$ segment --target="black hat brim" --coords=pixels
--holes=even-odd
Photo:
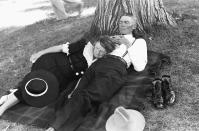
[[[43,70],[36,70],[38,71],[33,71],[27,74],[24,78],[22,82],[22,86],[21,90],[22,92],[22,96],[25,102],[30,105],[34,107],[38,107],[40,108],[48,105],[56,100],[59,94],[59,83],[56,77],[50,72]],[[36,97],[32,96],[31,96],[26,92],[25,87],[26,83],[33,78],[38,78],[42,79],[46,81],[48,85],[48,89],[46,93],[44,95]]]

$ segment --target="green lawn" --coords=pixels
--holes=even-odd
[[[178,26],[168,31],[160,28],[153,30],[151,34],[152,39],[148,44],[149,49],[166,54],[171,57],[172,65],[163,69],[160,74],[167,74],[171,75],[172,83],[177,95],[177,100],[174,106],[161,110],[155,110],[151,104],[147,104],[144,114],[147,121],[145,131],[199,131],[199,59],[198,55],[199,49],[199,0],[163,0],[164,4],[169,12],[173,11],[184,16],[186,16],[184,20],[178,22]],[[0,32],[0,87],[7,90],[17,84],[18,81],[30,70],[31,64],[29,60],[31,54],[38,51],[53,45],[68,41],[72,41],[81,37],[89,28],[92,20],[92,16],[87,18],[70,18],[64,21],[57,21],[54,19],[45,20],[19,29],[15,31],[5,30]],[[7,125],[11,125],[7,131],[39,131],[43,130],[35,127],[31,127],[15,123],[11,123],[4,120],[0,120],[0,130],[4,129]]]

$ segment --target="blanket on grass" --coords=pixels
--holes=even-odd
[[[170,57],[163,54],[151,51],[148,51],[148,63],[144,71],[136,73],[129,69],[129,73],[126,78],[126,82],[124,86],[121,90],[116,93],[109,102],[101,104],[97,109],[93,109],[86,117],[82,118],[77,118],[77,121],[68,126],[66,125],[65,129],[73,131],[105,131],[105,123],[108,117],[113,113],[114,109],[118,106],[122,106],[140,111],[144,110],[145,106],[146,99],[151,97],[151,87],[152,87],[151,83],[153,79],[159,75],[161,68],[165,65],[169,65],[171,62]],[[55,116],[54,108],[54,104],[43,108],[36,108],[21,104],[17,104],[17,105],[11,108],[7,111],[5,113],[1,118],[2,119],[10,121],[27,125],[36,126],[42,128],[47,128],[49,123],[52,122]],[[72,83],[68,89],[74,88],[74,83]],[[0,89],[1,95],[2,96],[4,90]],[[64,92],[60,99],[64,99]],[[66,93],[71,90],[66,90],[65,93]]]

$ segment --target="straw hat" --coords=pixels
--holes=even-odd
[[[129,109],[125,109],[125,108],[120,106],[115,109],[114,114],[111,115],[108,119],[105,126],[106,130],[107,131],[143,131],[145,126],[145,119],[143,115],[139,112],[135,110]]]

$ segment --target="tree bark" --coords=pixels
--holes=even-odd
[[[92,34],[99,35],[105,34],[109,35],[113,35],[118,33],[118,25],[117,27],[120,17],[125,13],[129,13],[135,15],[137,18],[137,27],[138,29],[143,31],[147,28],[150,27],[155,24],[162,24],[168,26],[168,25],[173,26],[177,25],[176,24],[175,20],[168,14],[163,5],[163,4],[162,0],[98,0],[98,3],[94,18],[91,27],[90,31]]]

